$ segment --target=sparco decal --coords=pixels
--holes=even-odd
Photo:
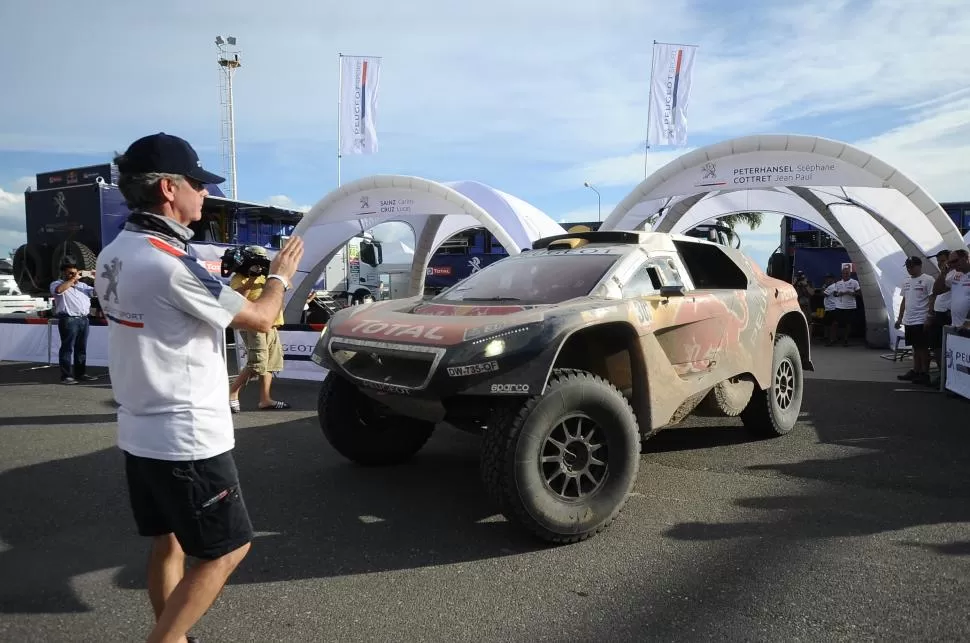
[[[387,337],[412,337],[417,339],[442,340],[446,339],[441,333],[443,326],[432,326],[392,323],[370,320],[363,320],[353,326],[350,332]]]
[[[503,394],[506,393],[529,393],[530,385],[526,384],[493,384],[490,389],[491,393]]]
[[[495,361],[490,362],[454,367],[447,367],[447,374],[452,377],[458,377],[499,371],[499,364]]]

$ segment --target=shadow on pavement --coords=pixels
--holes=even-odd
[[[904,385],[818,381],[806,389],[805,408],[812,410],[806,415],[821,444],[850,448],[857,453],[848,457],[804,460],[800,462],[750,465],[744,468],[748,471],[823,482],[823,492],[812,495],[760,497],[737,500],[736,506],[763,511],[764,520],[732,523],[681,523],[670,528],[666,535],[676,539],[709,540],[767,536],[802,539],[865,535],[904,529],[908,527],[970,521],[970,504],[953,499],[970,499],[970,433],[963,422],[964,401],[937,395],[931,398],[912,394]],[[942,554],[970,555],[968,542],[928,547]],[[896,396],[897,403],[887,403],[887,394]],[[885,494],[886,489],[900,493]]]
[[[541,547],[521,534],[499,517],[488,507],[479,481],[477,438],[440,428],[423,452],[407,465],[384,468],[362,468],[342,460],[324,441],[314,418],[237,430],[236,456],[245,498],[258,534],[251,552],[229,584],[254,583],[337,576],[444,564],[517,554]],[[104,449],[86,455],[32,465],[0,474],[0,498],[4,499],[0,525],[0,569],[0,578],[18,580],[0,585],[0,613],[89,611],[70,586],[73,578],[93,571],[120,568],[115,577],[119,587],[144,588],[144,565],[148,542],[135,534],[126,493],[122,454],[117,449]]]

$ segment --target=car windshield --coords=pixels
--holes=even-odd
[[[435,297],[434,301],[463,302],[517,302],[525,304],[553,304],[589,294],[610,267],[620,258],[620,254],[594,253],[585,254],[566,252],[562,254],[545,254],[517,256],[500,261],[471,276]]]

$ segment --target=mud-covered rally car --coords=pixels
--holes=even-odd
[[[319,396],[319,418],[325,438],[341,455],[365,466],[403,463],[422,448],[439,422],[482,434],[481,475],[488,495],[508,519],[552,543],[576,542],[607,528],[623,507],[638,475],[641,441],[693,414],[739,416],[748,430],[762,437],[784,435],[794,428],[802,401],[803,370],[811,370],[808,324],[791,285],[769,277],[739,251],[696,238],[662,233],[602,231],[565,234],[536,241],[532,249],[492,264],[431,299],[413,298],[365,304],[342,310],[332,318],[316,345],[312,360],[329,370]]]

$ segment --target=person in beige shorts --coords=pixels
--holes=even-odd
[[[286,402],[274,400],[271,395],[271,390],[273,375],[283,370],[284,366],[282,348],[278,328],[284,323],[281,311],[269,332],[240,331],[247,353],[247,363],[236,378],[230,389],[230,408],[233,413],[240,413],[239,393],[250,380],[256,379],[260,381],[260,400],[258,406],[259,410],[282,410],[291,408]],[[241,275],[237,273],[231,278],[230,287],[249,299],[254,301],[259,298],[266,282],[266,276],[262,274]],[[250,246],[249,250],[268,258],[268,253],[260,246]]]

